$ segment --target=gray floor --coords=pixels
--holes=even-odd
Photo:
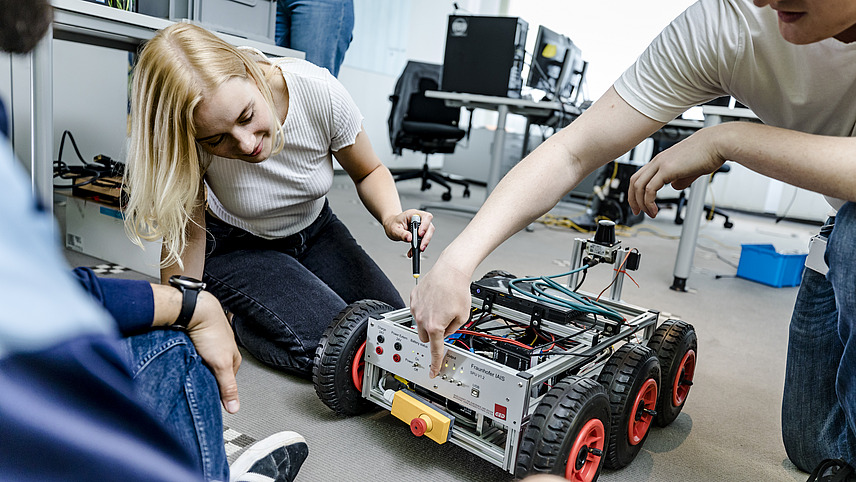
[[[619,471],[603,471],[600,481],[802,481],[808,475],[797,470],[787,459],[780,437],[780,408],[789,316],[798,289],[771,287],[734,277],[742,243],[771,243],[780,251],[801,252],[818,227],[748,215],[733,215],[734,229],[724,230],[720,217],[702,225],[688,292],[681,293],[670,290],[680,227],[672,222],[674,211],[665,211],[655,220],[650,219],[618,234],[624,245],[638,248],[642,255],[640,271],[632,274],[639,287],[625,281],[623,300],[692,323],[698,333],[699,355],[695,383],[681,415],[667,429],[654,428],[634,463]],[[295,430],[306,436],[311,452],[298,477],[300,481],[361,480],[489,481],[512,480],[509,474],[452,444],[438,445],[427,439],[412,436],[408,427],[387,413],[380,412],[349,419],[338,418],[317,399],[311,382],[267,369],[246,353],[238,378],[243,409],[236,415],[224,414],[225,424],[258,440],[280,430]],[[588,237],[570,229],[535,223],[531,232],[518,232],[483,263],[476,276],[492,269],[503,269],[521,275],[557,274],[567,270],[569,250],[575,237]],[[380,228],[361,205],[347,176],[337,176],[329,199],[334,210],[395,283],[406,301],[413,285],[406,245],[389,242]],[[442,248],[464,228],[470,217],[436,210],[434,240],[423,258],[424,271],[430,268]],[[439,200],[440,190],[419,191],[416,180],[398,184],[405,208]],[[597,293],[609,283],[610,270],[592,270],[582,290]],[[484,190],[474,187],[472,199],[462,200],[457,188],[452,203],[478,204],[483,198]],[[557,216],[573,216],[581,212],[577,206],[561,206],[552,212]],[[92,260],[70,253],[72,264],[86,264]]]

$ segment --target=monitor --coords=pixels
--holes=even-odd
[[[537,89],[545,92],[545,97],[552,100],[562,97],[569,97],[578,83],[583,72],[584,64],[582,60],[581,52],[568,37],[557,33],[542,25],[539,28],[532,57],[527,84],[530,88]]]

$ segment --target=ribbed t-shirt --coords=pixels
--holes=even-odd
[[[634,108],[652,119],[667,122],[694,106],[724,95],[730,95],[750,108],[765,124],[808,133],[843,137],[856,135],[856,42],[847,44],[832,38],[806,45],[795,45],[784,40],[779,33],[777,15],[770,7],[757,8],[751,0],[701,0],[691,6],[661,32],[635,63],[614,84],[617,93]],[[844,201],[826,197],[833,207],[838,208]]]
[[[205,181],[208,187],[208,208],[221,220],[266,239],[273,239],[292,235],[309,226],[317,217],[323,207],[325,198],[331,187],[334,172],[332,153],[353,144],[361,129],[362,115],[353,100],[341,83],[326,70],[303,60],[291,58],[268,59],[282,74],[289,91],[289,106],[283,125],[285,145],[281,152],[260,163],[254,163],[214,156],[205,174]],[[263,57],[262,53],[253,49],[246,49],[254,55]]]

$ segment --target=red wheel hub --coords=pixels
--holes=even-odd
[[[696,362],[695,350],[689,350],[683,357],[680,364],[673,382],[672,397],[672,404],[675,408],[681,406],[685,401],[691,388]]]
[[[565,479],[576,482],[591,482],[597,474],[605,443],[605,431],[603,423],[598,419],[592,419],[585,424],[577,436],[571,448],[565,471]]]
[[[628,423],[628,440],[631,445],[638,445],[645,437],[650,427],[654,414],[653,410],[656,405],[657,395],[657,384],[655,380],[648,378],[640,389],[635,399],[632,411],[633,416]]]
[[[362,384],[365,364],[364,359],[364,353],[366,345],[364,341],[355,354],[351,369],[352,380],[354,385],[359,392],[362,392]]]

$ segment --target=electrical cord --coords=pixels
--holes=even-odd
[[[599,303],[577,293],[557,283],[553,279],[570,275],[588,269],[588,264],[568,272],[550,276],[516,278],[509,281],[509,291],[513,290],[525,296],[557,306],[595,315],[600,315],[618,322],[623,322],[624,318],[620,313]],[[516,285],[525,282],[531,282],[531,292],[525,290]],[[554,289],[566,297],[555,296],[546,291]]]
[[[71,184],[54,184],[54,189],[69,189],[75,187],[81,187],[90,184],[105,188],[121,188],[122,183],[110,178],[123,176],[125,164],[112,160],[109,156],[99,155],[94,158],[95,162],[91,163],[86,162],[80,152],[73,135],[70,131],[65,130],[61,138],[57,160],[53,164],[53,177],[71,181]],[[80,166],[70,165],[63,161],[63,155],[66,138],[69,139],[77,157],[83,165]]]

